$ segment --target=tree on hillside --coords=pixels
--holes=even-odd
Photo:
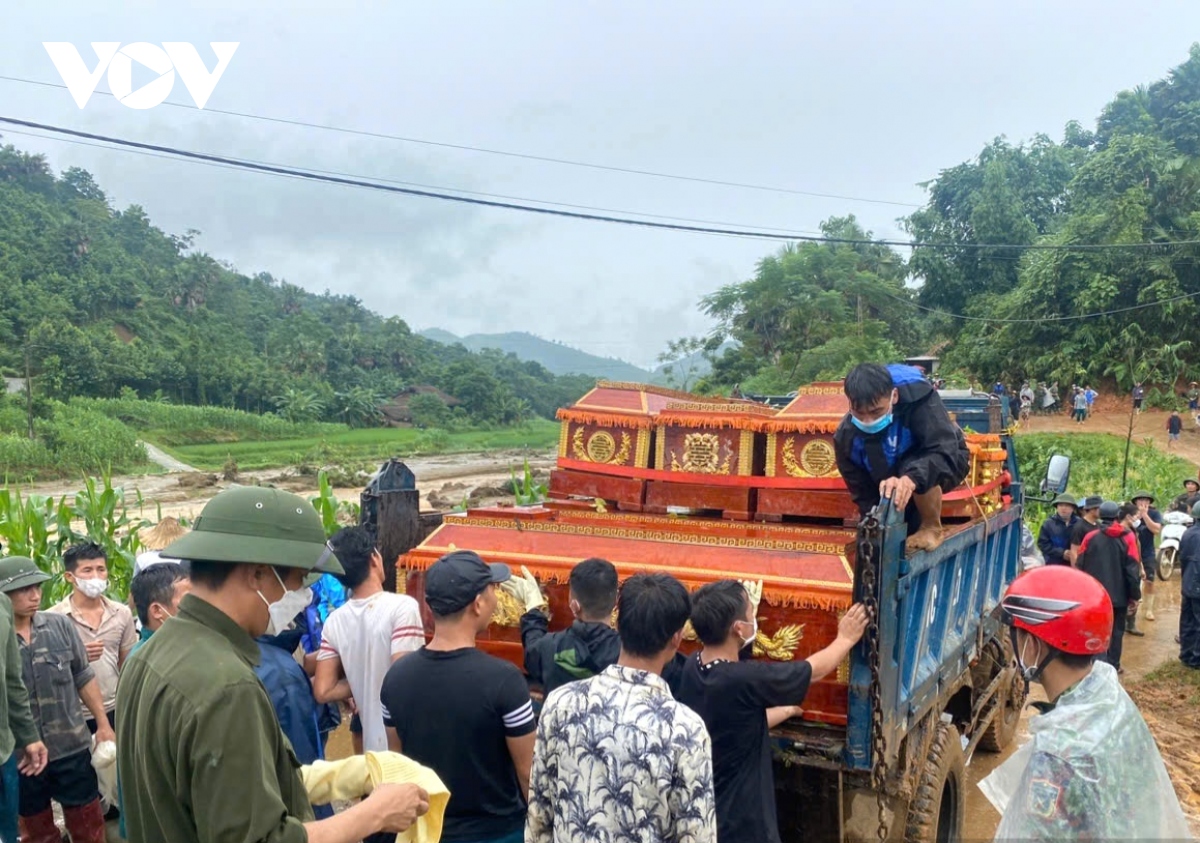
[[[701,310],[718,321],[715,344],[730,336],[741,344],[713,361],[713,373],[701,381],[700,387],[728,387],[741,382],[744,387],[792,385],[825,377],[841,377],[853,363],[865,360],[889,359],[919,342],[920,325],[904,284],[905,266],[901,256],[885,246],[811,242],[788,246],[760,261],[753,279],[724,287],[702,299]],[[853,216],[828,219],[820,228],[827,237],[850,240],[870,240],[871,234],[863,230]]]
[[[711,367],[711,354],[720,343],[719,339],[715,341],[701,337],[693,336],[670,341],[666,350],[658,355],[657,362],[664,364],[662,370],[670,387],[685,391],[689,390],[699,376],[706,358]]]

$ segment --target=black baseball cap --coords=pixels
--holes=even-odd
[[[489,564],[473,551],[452,551],[438,560],[426,571],[424,590],[426,604],[435,614],[443,617],[457,613],[466,607],[490,584],[503,582],[510,579],[511,572],[508,566],[500,563]]]

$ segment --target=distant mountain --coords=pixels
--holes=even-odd
[[[579,374],[612,381],[651,382],[656,376],[651,372],[619,359],[599,357],[561,343],[540,338],[526,332],[512,332],[496,334],[476,334],[460,337],[442,329],[431,328],[418,332],[425,338],[448,345],[459,343],[474,353],[486,348],[498,349],[506,353],[512,353],[522,360],[536,361],[555,375]]]

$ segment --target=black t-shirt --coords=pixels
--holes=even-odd
[[[1155,559],[1155,546],[1154,535],[1144,523],[1140,523],[1136,529],[1136,534],[1139,541],[1142,562],[1152,561]],[[1160,526],[1163,522],[1162,515],[1157,509],[1152,508],[1148,509],[1148,517]]]
[[[1099,523],[1093,524],[1084,519],[1080,518],[1072,528],[1069,541],[1071,546],[1081,546],[1085,536],[1089,533],[1099,528]]]
[[[503,837],[523,828],[527,809],[506,739],[528,735],[537,728],[526,679],[515,666],[473,648],[437,652],[423,648],[390,665],[381,689],[385,725],[396,729],[405,755],[433,769],[452,793],[445,814],[443,841],[472,841]]]
[[[811,667],[807,661],[773,664],[748,661],[731,662],[717,661],[702,666],[699,654],[688,658],[683,666],[678,699],[699,714],[705,723],[712,741],[713,773],[719,843],[780,843],[775,804],[771,752],[766,717],[766,708],[784,705],[800,705],[807,693],[811,678]]]

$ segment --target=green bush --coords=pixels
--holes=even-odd
[[[7,478],[24,480],[32,478],[40,471],[53,464],[53,456],[48,448],[40,441],[28,439],[25,435],[0,435],[0,474]]]
[[[436,454],[441,453],[449,449],[451,444],[450,434],[444,430],[435,428],[423,432],[413,444],[412,453],[417,454]]]
[[[1124,438],[1105,434],[1058,434],[1039,433],[1020,435],[1015,439],[1020,469],[1028,494],[1036,494],[1052,454],[1062,454],[1071,457],[1071,473],[1068,493],[1078,498],[1099,495],[1110,500],[1123,501],[1140,488],[1148,490],[1155,496],[1158,508],[1165,510],[1182,490],[1182,480],[1198,476],[1196,466],[1181,458],[1161,451],[1148,440],[1131,443],[1127,478],[1124,489],[1121,484],[1125,447]],[[1030,502],[1026,515],[1031,524],[1039,524],[1052,513],[1049,506]]]
[[[99,472],[129,468],[147,462],[146,450],[132,430],[120,422],[99,413],[72,406],[56,413],[53,419],[40,425],[39,430],[54,458],[60,465],[69,466],[73,469],[88,472]]]

